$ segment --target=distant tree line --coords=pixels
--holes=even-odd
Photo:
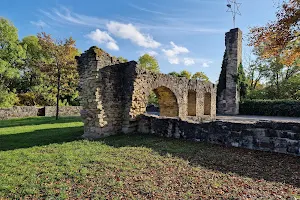
[[[8,19],[0,18],[0,103],[0,107],[7,107],[15,105],[78,105],[78,93],[77,89],[78,81],[78,74],[76,68],[75,56],[80,54],[79,50],[75,47],[75,42],[71,37],[64,40],[58,40],[54,39],[49,35],[45,33],[25,37],[19,41],[17,29]]]

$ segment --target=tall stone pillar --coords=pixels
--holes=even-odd
[[[223,61],[221,74],[220,75],[219,82],[217,90],[217,113],[220,114],[231,115],[235,115],[239,114],[239,110],[240,94],[239,89],[237,85],[238,69],[242,61],[242,31],[237,28],[236,29],[232,29],[228,32],[226,34],[225,42],[226,48]]]

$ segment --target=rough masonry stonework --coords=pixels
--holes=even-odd
[[[90,138],[98,138],[122,132],[127,133],[136,131],[138,126],[138,117],[145,113],[149,95],[153,91],[158,98],[160,110],[160,115],[170,117],[177,117],[183,120],[191,120],[198,121],[215,119],[216,113],[216,86],[209,82],[205,82],[198,80],[189,80],[185,78],[180,78],[169,75],[158,73],[154,73],[139,67],[135,61],[121,63],[116,59],[97,47],[92,47],[77,58],[78,62],[78,69],[80,76],[80,100],[83,107],[81,113],[84,123],[84,133],[83,137]]]
[[[294,122],[281,122],[269,121],[247,122],[246,123],[240,122],[221,121],[205,122],[201,123],[189,122],[174,118],[169,118],[157,116],[144,115],[140,116],[138,133],[151,134],[162,137],[192,140],[234,147],[238,147],[257,150],[268,151],[295,155],[300,156],[300,123]]]
[[[48,117],[57,115],[56,114],[56,106],[46,106],[42,107],[30,106],[13,106],[15,107],[5,108],[0,108],[0,120],[4,120],[14,118],[34,117],[39,116],[48,116]],[[60,106],[59,109],[59,116],[79,116],[80,114],[80,110],[83,108],[80,106]]]
[[[225,44],[226,48],[224,56],[223,64],[218,86],[217,107],[217,114],[235,115],[239,114],[239,109],[240,95],[239,90],[237,86],[238,69],[242,62],[242,31],[237,28],[233,29],[226,33]]]

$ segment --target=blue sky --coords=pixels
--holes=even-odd
[[[224,49],[224,34],[233,27],[231,13],[226,12],[227,0],[153,0],[149,1],[143,0],[29,0],[1,0],[0,15],[11,20],[18,29],[20,39],[28,35],[34,35],[39,32],[44,31],[53,35],[53,37],[62,39],[71,36],[77,41],[77,46],[81,51],[85,51],[91,46],[96,45],[115,56],[122,56],[130,60],[136,60],[144,53],[150,53],[157,58],[162,72],[180,71],[184,69],[193,72],[204,71],[214,83],[217,80],[220,72]],[[240,10],[243,16],[238,16],[236,24],[244,33],[244,54],[249,53],[250,49],[246,46],[247,40],[246,35],[250,27],[265,24],[269,21],[275,19],[275,11],[274,0],[237,0],[242,4]]]

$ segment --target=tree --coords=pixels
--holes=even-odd
[[[195,79],[207,82],[209,82],[209,79],[204,72],[196,72],[192,77],[192,79]]]
[[[40,33],[42,34],[38,34],[39,43],[42,48],[43,55],[46,59],[45,58],[45,63],[43,63],[41,71],[48,76],[45,77],[55,93],[56,93],[56,119],[58,119],[60,99],[61,95],[71,94],[76,92],[78,81],[77,65],[76,63],[75,56],[79,54],[78,50],[75,46],[75,41],[71,37],[67,39],[63,40],[55,40],[49,35],[45,33]]]
[[[20,76],[19,68],[23,64],[23,60],[25,56],[24,50],[23,49],[19,42],[18,37],[17,29],[11,22],[4,18],[0,18],[0,107],[8,107],[14,105],[18,101],[17,97],[15,93],[15,83]]]
[[[39,39],[35,36],[27,36],[22,39],[21,45],[22,45],[26,55],[24,60],[24,64],[21,69],[21,80],[19,85],[17,89],[18,93],[25,93],[31,91],[33,91],[33,88],[40,85],[42,81],[41,76],[41,72],[39,66],[43,61],[42,52],[42,48],[39,43]]]
[[[186,70],[184,70],[180,72],[179,77],[184,77],[188,79],[191,79],[191,75],[192,77],[191,73]]]
[[[247,94],[247,86],[248,88],[246,76],[244,71],[243,66],[241,63],[238,68],[238,74],[237,79],[236,83],[237,81],[237,86],[240,93],[240,97],[243,98],[245,98]]]
[[[300,0],[290,0],[287,2],[283,2],[281,9],[277,11],[276,16],[277,20],[267,24],[266,26],[260,27],[255,27],[250,30],[250,45],[260,49],[263,57],[268,58],[273,58],[271,57],[280,58],[280,63],[290,66],[296,63],[299,65],[300,59],[300,22]]]
[[[300,82],[299,77],[300,70],[299,66],[295,65],[291,66],[287,66],[281,63],[279,58],[262,58],[258,56],[254,61],[249,62],[247,73],[248,93],[246,97],[252,99],[292,99],[297,100],[299,97],[299,85],[296,84]]]
[[[167,74],[178,77],[184,77],[188,79],[195,79],[205,81],[209,81],[209,79],[205,74],[204,72],[196,72],[192,77],[192,74],[186,70],[184,70],[179,73],[174,71]]]
[[[138,62],[141,68],[143,68],[153,72],[158,72],[160,71],[158,63],[156,59],[152,56],[148,54],[145,54],[139,58]]]
[[[128,62],[128,59],[125,58],[121,56],[117,57],[117,58],[121,63],[125,63]]]
[[[254,60],[253,61],[250,57],[248,60],[246,68],[246,76],[248,83],[248,87],[249,91],[251,91],[260,88],[261,90],[261,82],[268,72],[268,67],[265,62],[265,60],[258,57]]]
[[[174,76],[179,77],[180,77],[180,74],[174,71],[167,74]]]

